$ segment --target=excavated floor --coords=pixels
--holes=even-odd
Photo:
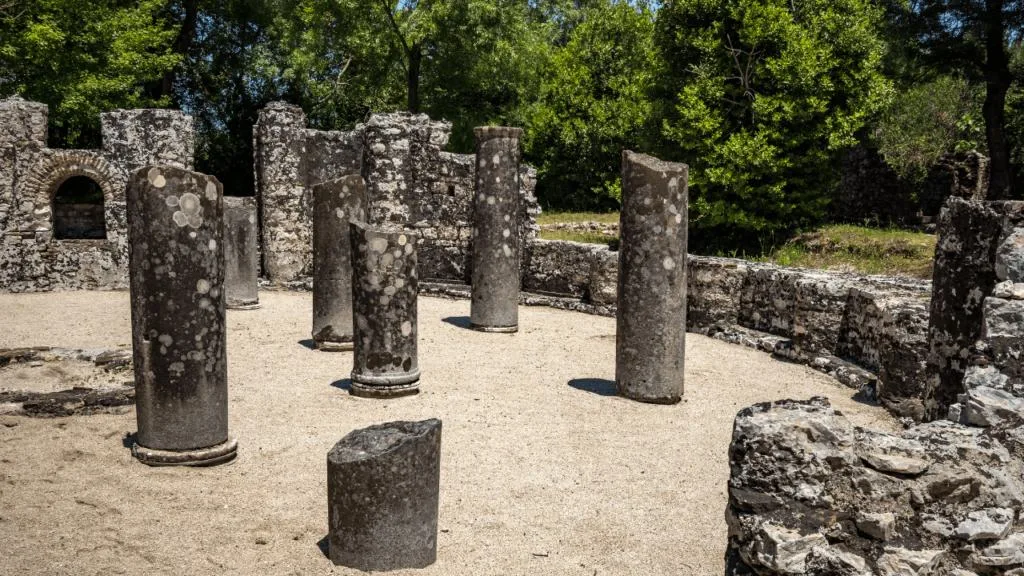
[[[324,554],[327,527],[326,454],[333,444],[353,429],[388,420],[438,418],[443,420],[440,532],[437,564],[409,575],[538,574],[581,575],[722,574],[726,538],[725,511],[729,443],[733,418],[739,409],[756,402],[823,395],[858,425],[894,430],[897,424],[880,408],[854,402],[851,390],[808,368],[775,360],[764,353],[691,334],[688,338],[685,401],[673,406],[639,404],[614,396],[614,319],[543,308],[521,308],[519,334],[485,334],[467,330],[469,302],[421,297],[419,303],[421,394],[393,400],[358,399],[346,392],[351,352],[323,353],[310,349],[311,298],[308,293],[263,292],[259,311],[229,311],[230,430],[239,440],[239,458],[231,464],[206,469],[149,468],[132,459],[124,438],[135,430],[134,412],[51,418],[0,415],[0,574],[312,574],[353,573],[333,566]],[[123,291],[0,295],[0,347],[114,348],[130,344],[128,297]]]

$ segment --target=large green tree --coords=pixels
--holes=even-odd
[[[659,15],[659,42],[667,69],[665,77],[674,101],[664,121],[664,134],[671,144],[665,153],[690,163],[692,243],[699,249],[762,249],[796,229],[818,222],[825,214],[830,189],[837,181],[837,154],[855,142],[855,134],[872,115],[884,107],[893,92],[890,83],[881,72],[885,46],[879,35],[883,10],[870,0],[676,0],[665,3]]]
[[[621,151],[625,148],[651,148],[653,105],[650,93],[655,83],[657,53],[654,43],[654,14],[646,3],[604,0],[577,12],[562,12],[574,23],[566,32],[565,45],[557,48],[545,73],[539,96],[524,114],[526,129],[525,150],[527,159],[538,166],[538,196],[546,206],[563,209],[611,210],[619,205]]]
[[[153,98],[144,92],[145,85],[158,80],[178,62],[179,56],[172,51],[172,44],[178,31],[160,16],[165,7],[165,0],[0,0],[0,97],[16,94],[49,104],[51,122],[50,139],[52,144],[63,146],[96,146],[99,142],[99,112],[121,107],[163,106],[169,102],[166,97]]]

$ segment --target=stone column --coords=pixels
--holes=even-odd
[[[225,350],[224,265],[222,214],[222,186],[215,178],[175,167],[155,166],[139,169],[130,178],[127,190],[130,257],[130,293],[138,433],[132,454],[149,465],[209,465],[229,460],[235,456],[237,444],[228,434],[228,403]]]
[[[365,571],[382,571],[427,567],[436,561],[439,497],[440,451],[442,423],[436,418],[419,422],[393,422],[353,431],[335,445],[327,456],[329,531],[329,556],[334,564]]]
[[[352,270],[350,221],[366,222],[368,202],[365,183],[360,175],[354,174],[313,186],[313,322],[312,337],[317,349],[328,351],[353,350]]]
[[[519,190],[519,138],[522,132],[519,128],[497,127],[479,127],[474,130],[476,138],[476,179],[473,209],[473,222],[472,290],[470,327],[485,332],[516,332],[518,328],[518,304],[520,283]]]
[[[224,196],[224,236],[226,308],[231,309],[246,310],[259,308],[258,288],[259,258],[257,246],[258,236],[257,209],[255,197],[236,197]]]
[[[417,357],[417,294],[418,290],[416,236],[400,229],[378,229],[353,220],[350,224],[351,238],[354,327],[354,365],[351,376],[351,393],[358,396],[373,397],[391,397],[417,393],[420,374]]]
[[[622,186],[623,193],[620,227],[616,360],[616,385],[621,395],[638,401],[669,404],[678,402],[683,394],[686,317],[687,212],[688,168],[685,164],[665,162],[651,156],[623,151]]]

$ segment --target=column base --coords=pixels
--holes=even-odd
[[[231,310],[254,310],[259,309],[263,306],[257,301],[250,303],[228,304],[225,305],[226,309]]]
[[[325,352],[331,352],[350,351],[354,350],[354,342],[351,341],[347,342],[321,341],[314,341],[315,349]]]
[[[389,376],[360,375],[355,373],[351,374],[350,394],[357,397],[374,398],[392,398],[417,394],[419,390],[420,371],[417,369],[414,373]]]
[[[470,323],[470,329],[487,333],[514,333],[518,331],[518,325],[506,326],[486,326]]]
[[[132,447],[132,454],[141,462],[150,466],[211,466],[227,462],[234,459],[237,454],[237,439],[229,438],[226,442],[210,447],[191,450],[175,451],[147,448],[136,443]]]

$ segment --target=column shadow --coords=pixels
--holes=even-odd
[[[451,316],[442,319],[442,321],[451,325],[461,328],[466,329],[470,329],[471,324],[469,316]]]
[[[351,378],[345,378],[343,379],[337,380],[329,384],[333,387],[346,391],[350,391],[351,387]]]
[[[617,396],[616,383],[612,380],[597,378],[577,378],[569,381],[568,385],[573,388],[583,391],[593,393],[602,396]]]
[[[130,449],[136,444],[137,438],[137,433],[126,433],[122,438],[122,443],[123,447]]]
[[[325,535],[322,539],[319,540],[316,544],[318,548],[325,557],[330,558],[329,553],[329,535]]]
[[[312,350],[316,350],[316,346],[314,340],[310,339],[304,339],[297,342],[300,345],[308,349]]]

